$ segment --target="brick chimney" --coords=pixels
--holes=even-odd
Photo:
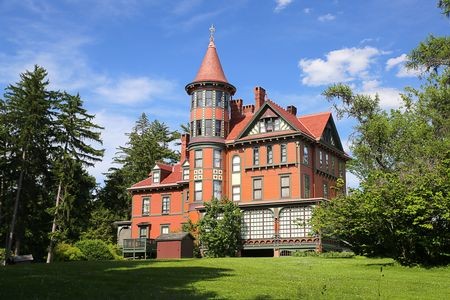
[[[247,105],[243,106],[243,114],[247,116],[247,115],[251,115],[253,114],[255,110],[255,107],[252,103],[251,105]]]
[[[256,111],[263,105],[265,100],[266,92],[263,87],[255,87],[254,91],[255,99],[255,111]]]
[[[234,120],[239,120],[242,116],[242,114],[243,100],[241,99],[230,100],[231,114],[231,119]]]
[[[297,108],[293,105],[289,105],[286,110],[290,113],[295,116],[297,115]]]
[[[183,163],[185,159],[187,159],[189,155],[188,152],[187,148],[190,140],[190,135],[185,133],[181,135],[181,149],[180,158],[180,162]]]

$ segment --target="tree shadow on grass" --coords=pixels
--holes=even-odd
[[[17,268],[12,276],[0,276],[0,280],[6,279],[6,282],[0,283],[0,293],[2,299],[139,299],[202,299],[221,298],[216,292],[196,287],[195,283],[202,281],[213,281],[226,276],[230,276],[231,269],[209,267],[191,266],[187,264],[180,264],[176,261],[154,261],[134,262],[86,262],[54,264],[53,268],[46,265],[39,266],[35,264],[33,268]],[[8,281],[11,281],[10,289],[3,289],[8,286]],[[20,290],[16,287],[20,281]]]

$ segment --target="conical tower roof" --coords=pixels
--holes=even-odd
[[[220,61],[213,38],[211,37],[207,50],[197,74],[193,82],[210,81],[214,81],[228,83],[220,62]]]

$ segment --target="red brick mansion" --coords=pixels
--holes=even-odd
[[[254,101],[246,105],[242,99],[233,99],[237,89],[227,80],[220,61],[212,35],[207,50],[196,76],[185,88],[187,94],[186,101],[190,101],[190,134],[181,135],[181,161],[173,166],[157,162],[147,178],[133,185],[129,190],[132,196],[131,239],[143,238],[154,239],[162,234],[181,231],[182,225],[190,219],[195,222],[201,217],[203,202],[211,199],[225,197],[237,203],[243,212],[242,242],[244,255],[258,252],[277,255],[283,250],[332,248],[333,244],[311,234],[311,228],[308,222],[313,207],[321,201],[335,197],[335,187],[337,179],[342,178],[345,182],[345,164],[349,158],[343,150],[336,127],[330,112],[299,116],[294,105],[283,107],[267,97],[263,87],[254,88]]]

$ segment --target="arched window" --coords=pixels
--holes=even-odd
[[[240,162],[240,157],[238,155],[234,155],[236,156],[233,156],[232,163],[232,171],[233,173],[238,172],[240,172],[240,167],[241,169]]]
[[[309,223],[311,217],[312,207],[310,206],[296,206],[294,207],[287,207],[282,209],[279,215],[279,225],[280,223],[279,232],[281,238],[305,237],[310,236],[311,232],[311,227]]]
[[[243,220],[241,230],[241,235],[242,239],[272,238],[274,237],[274,215],[272,211],[268,209],[258,209],[256,210],[250,210],[244,211],[243,216]]]

